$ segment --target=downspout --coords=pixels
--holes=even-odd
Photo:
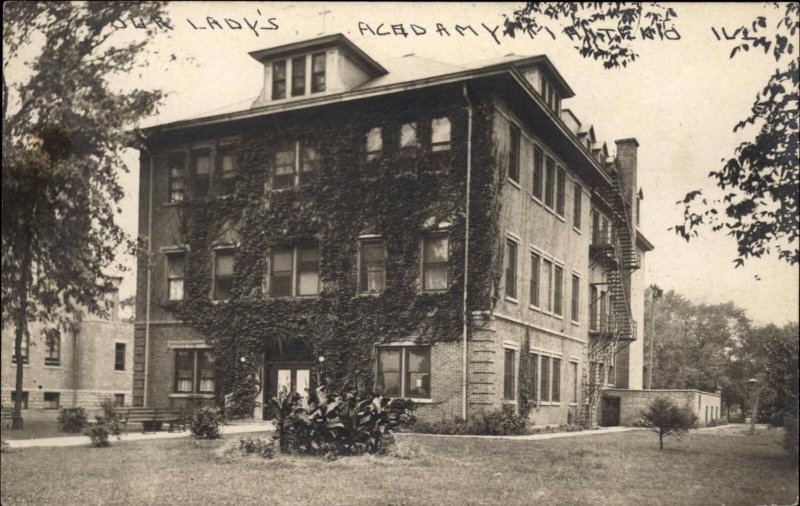
[[[73,407],[78,407],[78,395],[80,371],[79,342],[80,332],[73,326],[69,329],[73,336]]]
[[[462,409],[461,418],[467,420],[468,384],[468,377],[467,373],[468,359],[468,320],[469,316],[467,303],[468,293],[468,271],[469,263],[468,259],[470,242],[470,206],[471,172],[472,126],[472,119],[473,113],[472,104],[469,95],[467,83],[463,83],[463,94],[467,104],[468,119],[467,134],[466,175],[465,208],[465,228],[464,251],[464,270],[462,330]]]
[[[148,231],[146,291],[145,326],[144,361],[143,396],[143,407],[148,405],[149,350],[150,330],[150,312],[152,261],[152,222],[153,200],[153,172],[154,170],[152,154],[148,153],[149,164],[148,203]]]

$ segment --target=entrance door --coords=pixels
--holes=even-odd
[[[312,377],[312,362],[273,362],[268,364],[266,378],[267,386],[264,390],[265,397],[263,405],[268,406],[269,397],[276,397],[283,388],[292,393],[296,392],[303,396],[307,395],[308,391],[315,387]],[[266,410],[264,419],[271,419],[271,414]]]
[[[619,426],[620,422],[620,397],[602,397],[602,426]]]

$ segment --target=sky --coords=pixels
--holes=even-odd
[[[161,88],[169,93],[157,116],[144,122],[144,126],[206,115],[240,104],[243,109],[261,90],[262,68],[247,52],[327,33],[343,33],[377,61],[410,54],[456,64],[508,55],[547,55],[577,94],[562,104],[573,111],[584,124],[593,124],[598,138],[613,151],[615,139],[634,137],[639,141],[639,183],[643,191],[641,229],[656,248],[646,256],[646,283],[681,293],[696,302],[717,303],[731,301],[744,308],[755,322],[781,324],[798,319],[798,268],[772,257],[748,261],[743,268],[734,269],[736,242],[731,238],[709,230],[687,243],[668,228],[682,222],[682,208],[675,204],[690,190],[701,189],[713,193],[714,187],[708,173],[721,167],[721,159],[732,156],[734,148],[754,131],[733,134],[733,126],[747,115],[756,95],[776,68],[774,59],[753,51],[729,58],[734,42],[717,39],[712,28],[730,33],[763,14],[772,26],[779,12],[759,4],[669,4],[676,12],[674,40],[647,40],[634,43],[640,59],[623,70],[605,70],[599,62],[580,57],[567,36],[502,38],[503,14],[510,14],[520,3],[362,3],[182,2],[168,7],[174,29],[153,40],[161,55],[176,54],[177,58],[166,70],[155,65],[140,76],[127,76],[126,85]],[[126,192],[120,224],[131,234],[137,234],[138,154],[128,154],[130,172],[121,175]],[[122,297],[135,291],[134,271],[123,282]],[[128,21],[123,36],[145,36]],[[471,25],[478,35],[467,30],[460,36],[455,25]],[[392,26],[401,24],[408,36],[392,33]],[[451,34],[437,33],[437,22]],[[209,23],[209,16],[220,23],[221,29]]]

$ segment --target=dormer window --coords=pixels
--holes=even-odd
[[[326,53],[319,53],[312,56],[312,78],[311,89],[312,93],[323,92],[326,90]]]
[[[292,68],[291,72],[292,76],[292,96],[299,96],[305,94],[306,62],[306,57],[304,56],[292,58]]]
[[[280,61],[277,61],[272,64],[272,99],[274,100],[286,98],[286,63],[285,59]]]
[[[561,99],[557,92],[549,81],[544,77],[542,77],[542,96],[549,107],[558,114],[560,114],[561,105],[560,103]]]

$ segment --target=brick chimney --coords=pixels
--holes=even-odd
[[[616,152],[616,165],[619,175],[624,199],[629,204],[629,217],[632,224],[637,223],[637,201],[638,197],[637,188],[637,153],[639,145],[638,141],[634,138],[627,138],[615,141],[617,147]]]

